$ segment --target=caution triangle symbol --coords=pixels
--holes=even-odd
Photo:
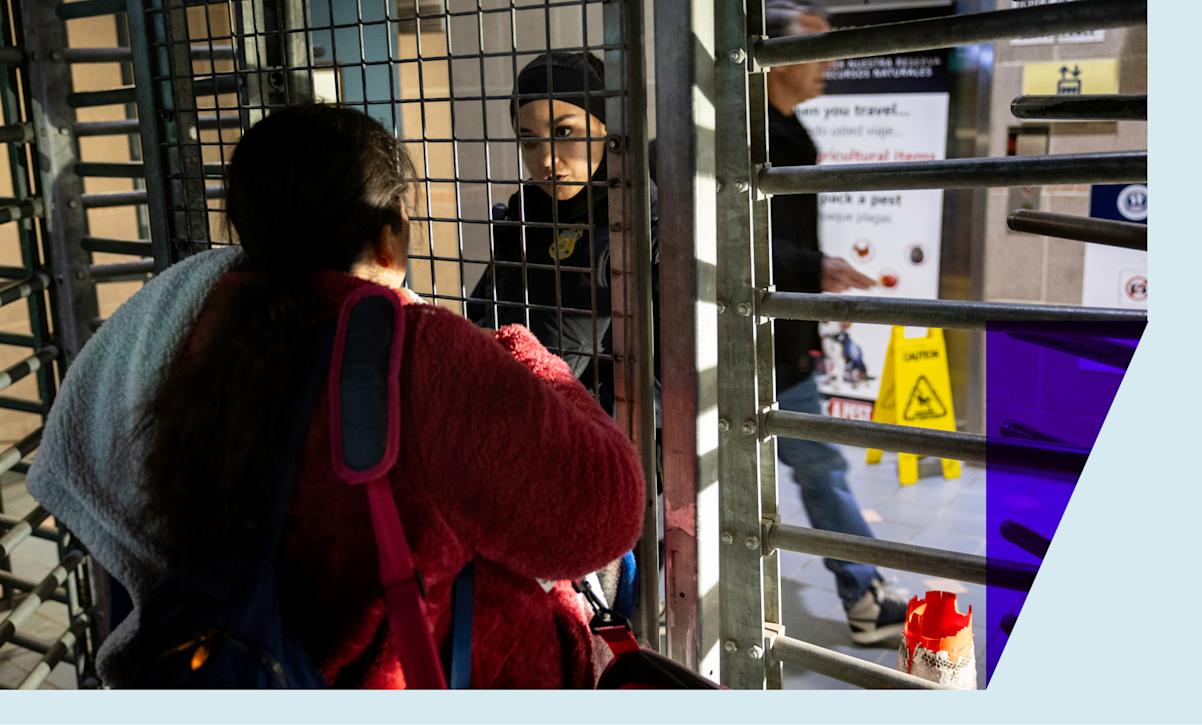
[[[947,409],[926,377],[920,375],[910,395],[903,414],[903,420],[923,420],[944,417],[947,413]]]

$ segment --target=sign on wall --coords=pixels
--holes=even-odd
[[[795,112],[818,146],[819,165],[940,160],[945,159],[949,101],[946,50],[839,61],[828,69],[826,93],[799,106]],[[891,297],[934,298],[938,296],[943,204],[942,189],[831,193],[819,194],[819,241],[824,254],[843,258],[878,283],[874,289],[853,293]],[[818,373],[818,386],[824,394],[842,399],[829,412],[855,418],[867,417],[878,394],[890,335],[890,327],[833,321],[820,324],[824,362]],[[860,24],[911,19],[920,16],[911,11],[907,15],[896,12],[857,13],[848,21]],[[929,8],[921,17],[932,15]]]
[[[1119,85],[1119,64],[1117,59],[1074,60],[1030,63],[1023,64],[1023,95],[1058,95],[1113,94],[1118,93]]]
[[[1148,295],[1147,252],[1092,244],[1085,247],[1082,289],[1082,304],[1088,306],[1146,309]],[[1144,184],[1107,184],[1091,186],[1090,217],[1146,224],[1148,216],[1148,186]]]

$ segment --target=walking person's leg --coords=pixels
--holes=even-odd
[[[812,526],[817,529],[868,537],[874,537],[847,482],[847,463],[839,451],[826,443],[780,437],[778,441],[778,457],[793,470],[793,475],[801,488],[802,502]],[[860,643],[869,644],[894,639],[900,632],[904,614],[904,602],[881,586],[882,578],[875,566],[827,558],[823,564],[835,575],[837,592],[848,615],[853,639]],[[815,380],[811,377],[778,394],[778,405],[783,410],[816,414],[821,413],[820,397]]]

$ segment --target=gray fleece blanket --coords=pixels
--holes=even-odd
[[[129,590],[135,611],[113,630],[99,650],[97,666],[107,684],[120,686],[130,674],[121,657],[137,628],[141,601],[163,568],[164,556],[150,544],[155,538],[143,516],[145,503],[140,483],[145,453],[133,433],[142,405],[180,344],[185,340],[216,280],[238,262],[242,253],[236,248],[214,249],[181,261],[156,277],[118,309],[93,336],[70,367],[45,424],[42,440],[26,480],[30,494],[78,537],[98,563]]]

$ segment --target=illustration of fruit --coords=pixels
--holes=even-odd
[[[889,271],[881,272],[879,279],[880,284],[884,287],[890,289],[896,288],[899,282],[899,278],[896,273]]]
[[[921,245],[916,244],[909,247],[908,256],[911,263],[917,265],[922,264],[925,259],[925,253]]]
[[[865,259],[871,255],[872,247],[870,243],[866,240],[859,240],[854,243],[852,248],[856,255],[863,259]]]

